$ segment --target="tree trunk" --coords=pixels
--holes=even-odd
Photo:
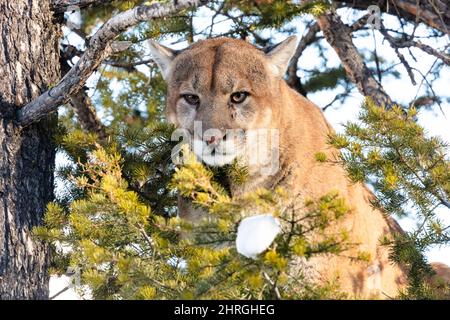
[[[59,49],[60,29],[54,20],[48,0],[0,0],[0,171],[0,299],[48,299],[48,251],[46,245],[32,236],[32,228],[41,223],[47,203],[53,199],[53,177],[55,149],[51,139],[56,123],[56,114],[51,115],[39,122],[24,128],[19,128],[15,122],[17,110],[40,95],[52,85],[56,84],[60,77],[59,62]]]

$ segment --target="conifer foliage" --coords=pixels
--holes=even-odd
[[[341,150],[341,155],[337,161],[345,166],[351,179],[356,182],[364,182],[372,185],[378,198],[373,204],[389,213],[399,216],[414,216],[419,222],[415,229],[404,234],[400,234],[394,239],[384,239],[384,244],[391,246],[391,259],[408,267],[410,286],[406,295],[418,298],[423,298],[434,295],[424,280],[431,275],[432,271],[423,255],[430,246],[448,244],[450,240],[450,228],[442,222],[437,214],[439,208],[450,209],[450,162],[446,153],[447,144],[437,137],[430,137],[416,121],[417,109],[413,107],[406,110],[396,105],[391,110],[378,106],[368,98],[362,107],[358,123],[347,123],[345,133],[330,136],[330,144]]]
[[[196,225],[153,211],[150,204],[139,198],[138,194],[130,189],[128,182],[123,178],[124,160],[114,147],[103,148],[91,140],[92,151],[88,152],[85,163],[79,163],[77,175],[71,174],[67,179],[82,196],[66,205],[54,203],[49,204],[44,226],[35,229],[35,234],[53,244],[55,272],[64,272],[68,267],[81,273],[81,283],[87,287],[95,299],[118,299],[243,298],[266,299],[282,298],[337,297],[343,296],[332,283],[319,288],[309,283],[299,264],[317,254],[330,253],[338,254],[347,248],[345,229],[335,234],[326,233],[326,228],[348,212],[345,202],[337,193],[330,193],[316,200],[307,200],[302,208],[293,208],[287,204],[285,191],[278,189],[274,192],[262,189],[238,198],[231,198],[224,187],[219,184],[213,171],[199,163],[193,155],[189,155],[183,166],[176,168],[168,188],[178,192],[209,213],[208,218]],[[237,228],[241,219],[259,212],[270,213],[280,221],[282,230],[271,246],[254,259],[245,257],[237,252],[235,246]],[[189,233],[189,237],[182,237],[182,233]]]

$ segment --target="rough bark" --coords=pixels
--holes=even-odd
[[[37,0],[0,0],[0,102],[0,280],[0,299],[47,299],[49,278],[47,273],[48,257],[46,245],[32,236],[32,228],[41,223],[47,203],[53,199],[53,175],[55,150],[51,138],[56,122],[55,116],[47,116],[41,121],[26,128],[19,128],[14,121],[14,116],[21,107],[36,98],[52,84],[56,83],[59,78],[58,42],[61,35],[59,28],[52,19],[49,1]]]
[[[360,92],[365,96],[372,98],[375,103],[389,107],[392,105],[392,100],[384,90],[381,85],[377,82],[364,62],[352,40],[352,28],[344,24],[338,15],[335,11],[330,11],[316,19],[319,26],[323,33],[326,40],[336,52],[340,59],[348,77],[357,87]]]

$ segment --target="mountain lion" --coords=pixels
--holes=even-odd
[[[168,85],[166,114],[168,119],[179,128],[187,129],[195,140],[205,147],[214,146],[212,153],[218,161],[214,163],[209,157],[202,158],[207,164],[220,165],[232,162],[241,152],[225,152],[223,146],[235,143],[235,139],[227,134],[228,129],[240,129],[244,133],[254,129],[277,129],[279,133],[279,152],[278,169],[275,174],[262,174],[258,163],[249,166],[250,178],[244,186],[231,186],[232,195],[236,195],[260,187],[268,188],[283,187],[299,199],[320,197],[333,190],[338,190],[353,210],[338,224],[349,231],[349,242],[357,244],[347,255],[354,256],[359,252],[370,253],[370,263],[333,255],[312,258],[318,280],[337,279],[341,289],[356,298],[378,298],[395,297],[406,284],[406,275],[403,269],[388,260],[388,248],[379,245],[383,236],[389,236],[402,231],[395,221],[371,206],[370,201],[373,196],[364,185],[350,183],[343,168],[339,166],[316,162],[315,154],[322,151],[330,157],[337,153],[327,143],[327,136],[332,130],[318,107],[289,87],[283,79],[289,61],[295,51],[297,41],[296,37],[291,37],[265,52],[242,40],[220,38],[201,41],[181,51],[175,51],[150,40],[150,47],[154,59],[159,66]],[[182,200],[179,205],[180,217],[194,220],[203,214]],[[194,126],[196,121],[202,122],[201,136],[196,136]],[[216,130],[207,139],[203,139],[202,133],[208,130]]]

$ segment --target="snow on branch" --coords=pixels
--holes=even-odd
[[[167,3],[154,3],[150,5],[142,5],[118,14],[106,22],[91,38],[88,47],[80,59],[62,79],[57,84],[18,111],[18,125],[26,126],[38,120],[54,111],[61,105],[65,103],[82,88],[88,78],[108,56],[118,50],[113,44],[113,40],[121,33],[125,31],[129,28],[141,22],[163,17],[169,16],[183,9],[206,4],[209,0],[174,0]]]

